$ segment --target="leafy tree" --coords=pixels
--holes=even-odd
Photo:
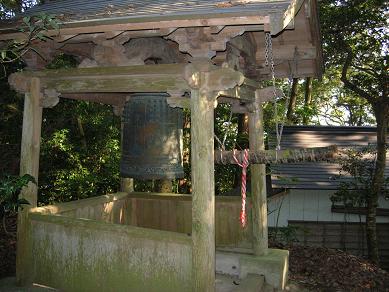
[[[19,194],[22,188],[28,184],[29,182],[36,183],[35,179],[30,175],[26,174],[22,176],[6,176],[0,178],[0,219],[2,219],[3,224],[3,228],[7,233],[5,221],[7,217],[16,215],[17,212],[25,205],[31,204],[25,199],[19,198]]]
[[[378,264],[378,253],[376,223],[376,212],[378,197],[382,190],[384,182],[384,172],[386,160],[386,145],[389,116],[389,99],[387,95],[388,85],[388,37],[386,19],[388,11],[387,2],[382,0],[343,0],[337,1],[321,0],[321,24],[324,42],[323,44],[327,66],[333,67],[341,71],[341,79],[346,89],[352,92],[367,101],[372,106],[377,125],[377,155],[372,182],[372,188],[367,200],[368,211],[366,221],[368,250],[370,260]]]
[[[112,108],[106,105],[91,102],[61,99],[60,103],[53,108],[44,110],[43,114],[39,192],[39,203],[44,204],[75,200],[117,191],[119,187],[120,133],[120,118],[114,115]],[[49,65],[50,69],[77,67],[77,63],[71,56],[61,55]]]
[[[375,161],[377,153],[375,148],[371,146],[368,146],[361,149],[351,149],[347,151],[346,156],[341,159],[340,162],[341,167],[340,176],[351,175],[351,179],[346,181],[342,182],[339,188],[331,198],[332,204],[341,203],[345,208],[356,207],[365,207],[373,189],[372,186],[375,168]],[[389,195],[389,177],[387,177],[384,182],[381,192],[381,195],[385,197]]]

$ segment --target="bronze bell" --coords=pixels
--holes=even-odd
[[[180,178],[184,176],[182,164],[182,158],[183,114],[182,109],[169,107],[166,100],[169,95],[166,93],[136,93],[131,95],[125,106],[122,117],[123,126],[122,147],[122,152],[120,170],[122,177],[128,177],[140,179],[169,179]]]

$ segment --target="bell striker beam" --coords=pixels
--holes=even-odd
[[[214,180],[214,102],[207,92],[195,88],[191,93],[191,152],[192,174],[192,186],[193,186],[192,199],[192,291],[197,292],[206,292],[215,291],[215,205]],[[205,82],[205,73],[197,73],[198,83],[200,85]]]
[[[22,131],[21,152],[20,175],[29,174],[34,177],[38,182],[40,146],[42,115],[42,106],[40,105],[41,93],[40,78],[31,78],[30,91],[25,94],[23,121]],[[18,215],[17,246],[16,275],[18,285],[24,285],[29,283],[31,275],[31,250],[29,234],[30,230],[28,216],[28,210],[33,207],[37,207],[37,197],[38,189],[37,185],[30,182],[27,186],[22,189],[19,197],[29,201],[30,205],[26,206]]]
[[[253,250],[255,255],[266,255],[268,251],[268,238],[267,215],[267,204],[266,181],[266,168],[265,164],[251,164],[251,172],[252,206],[253,241]],[[256,100],[254,110],[249,113],[249,143],[250,151],[257,151],[264,150],[264,135],[263,114],[263,110],[260,93],[262,91],[258,90],[256,92]]]

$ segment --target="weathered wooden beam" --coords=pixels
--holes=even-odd
[[[251,174],[252,211],[253,239],[253,250],[255,255],[265,255],[268,251],[268,237],[267,214],[267,202],[266,179],[266,164],[254,164],[250,166]],[[264,150],[264,132],[263,111],[263,107],[262,103],[257,102],[255,110],[249,113],[249,146],[251,151],[259,151]],[[256,95],[256,99],[259,100],[262,98],[257,90]]]
[[[177,75],[182,74],[184,69],[187,64],[159,64],[155,65],[143,65],[127,66],[105,67],[74,68],[64,69],[49,69],[37,71],[26,71],[15,73],[15,76],[32,77],[38,77],[43,79],[50,78],[72,78],[93,76],[94,77],[110,75],[115,76],[157,75],[161,75],[165,74],[170,75]]]
[[[115,67],[100,67],[34,71],[26,71],[12,74],[9,78],[9,84],[19,92],[27,92],[32,78],[37,77],[41,79],[42,88],[48,89],[52,89],[61,94],[94,93],[108,93],[113,92],[117,93],[136,92],[181,92],[190,91],[191,88],[200,88],[192,79],[200,69],[190,64],[160,64],[156,65],[146,65]],[[209,66],[209,71],[205,73],[208,76],[202,85],[202,91],[215,91],[226,90],[239,86],[257,88],[258,83],[245,77],[241,73],[228,68],[222,68],[215,66]],[[237,98],[237,93],[231,93],[231,98]]]
[[[286,11],[279,12],[279,11],[275,13],[270,15],[270,20],[268,24],[265,23],[265,31],[269,31],[272,35],[276,35],[286,28],[289,24],[290,25],[298,11],[301,7],[304,2],[304,0],[292,0],[291,3]]]
[[[191,90],[191,127],[192,183],[193,190],[192,195],[192,291],[199,291],[210,292],[215,290],[215,212],[214,167],[214,128],[213,124],[214,118],[214,100],[204,92],[200,90]],[[197,83],[201,85],[206,82],[206,73],[199,73]]]
[[[276,62],[288,60],[292,61],[296,60],[297,61],[308,59],[315,59],[317,56],[317,48],[309,44],[303,44],[305,43],[297,44],[289,44],[277,43],[273,45],[273,57]],[[265,50],[258,50],[256,53],[256,60],[261,63],[265,62]]]
[[[46,79],[41,83],[49,88],[53,88],[59,92],[64,93],[103,92],[165,92],[171,89],[187,89],[188,87],[185,81],[176,76],[162,75],[155,78],[156,76],[111,76],[100,76],[97,78],[80,78],[76,81],[67,79]]]
[[[123,106],[126,101],[127,97],[129,96],[128,93],[85,93],[79,94],[76,93],[72,94],[63,94],[59,97],[69,99],[82,100],[101,103],[116,106]]]
[[[153,65],[110,67],[78,68],[70,69],[33,71],[28,71],[12,74],[9,78],[9,82],[18,92],[27,92],[31,77],[36,77],[41,78],[42,87],[53,89],[60,93],[77,93],[100,92],[165,92],[171,90],[189,90],[189,86],[183,76],[184,69],[187,64],[162,64],[160,65]]]
[[[40,80],[32,77],[29,91],[25,96],[23,120],[21,150],[20,171],[20,175],[29,174],[35,178],[36,182],[38,182],[40,147],[42,116],[42,107],[40,106],[41,90]],[[38,189],[37,185],[30,182],[27,186],[22,189],[19,197],[27,200],[30,204],[18,213],[17,248],[16,271],[17,283],[21,286],[27,284],[31,281],[32,274],[31,259],[32,254],[30,238],[30,230],[29,209],[37,206],[37,197]]]
[[[240,85],[242,86],[237,86],[231,89],[219,91],[217,96],[230,99],[238,99],[247,102],[254,102],[255,100],[255,92],[256,88],[246,85]]]
[[[270,150],[249,151],[249,160],[250,164],[276,164],[295,163],[304,162],[327,161],[332,161],[338,157],[338,150],[337,146],[333,145],[334,146],[312,148],[296,149]],[[227,151],[215,150],[215,163],[220,164],[237,164],[233,157],[235,156],[240,163],[242,162],[242,158],[243,152],[241,151]]]

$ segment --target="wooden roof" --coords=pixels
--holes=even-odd
[[[281,11],[286,11],[291,4],[291,0],[257,1],[200,0],[188,1],[162,0],[134,0],[130,1],[116,0],[111,1],[101,0],[93,1],[75,0],[64,0],[60,1],[50,1],[42,5],[35,6],[27,11],[24,15],[31,15],[42,12],[58,15],[67,22],[73,22],[91,20],[103,20],[108,18],[112,19],[118,17],[138,19],[145,19],[158,16],[165,19],[174,20],[183,15],[187,16],[194,15],[209,15],[213,18],[220,14],[259,15],[265,15],[269,13],[278,13]]]
[[[336,145],[340,147],[365,146],[376,143],[376,127],[348,127],[326,126],[285,126],[283,133],[281,144],[281,149],[287,149],[317,147],[326,147],[332,145]],[[273,173],[272,178],[273,188],[308,189],[337,189],[341,182],[345,182],[350,181],[351,177],[346,175],[339,178],[340,165],[336,163],[318,162],[308,162],[304,163],[284,164],[271,165]],[[274,133],[270,140],[269,147],[275,149]],[[389,153],[387,159],[387,166],[385,170],[385,176],[389,176]]]
[[[95,60],[97,49],[101,55],[109,49],[116,60],[109,60],[108,64],[96,62],[98,66],[122,66],[135,65],[128,59],[127,48],[123,49],[132,39],[156,37],[169,41],[172,48],[181,54],[175,62],[189,62],[191,57],[197,57],[199,52],[213,58],[215,65],[220,65],[226,61],[231,50],[236,55],[244,56],[249,77],[254,79],[261,80],[270,78],[269,67],[265,66],[265,54],[264,31],[270,31],[273,36],[273,51],[275,62],[275,70],[278,77],[292,77],[320,76],[322,72],[322,63],[320,39],[316,0],[278,0],[273,1],[263,0],[232,0],[228,1],[216,0],[209,1],[203,0],[177,2],[172,0],[146,1],[125,1],[121,0],[109,1],[80,1],[63,0],[50,2],[32,8],[22,15],[0,25],[0,40],[24,38],[26,36],[19,32],[21,17],[42,12],[56,15],[62,25],[59,31],[46,32],[54,40],[36,45],[38,51],[50,61],[55,55],[61,52],[77,56],[81,62],[85,60]],[[33,52],[29,52],[25,59],[29,67],[37,69],[43,68],[47,64]],[[199,37],[193,39],[194,32]],[[201,49],[193,49],[200,44]]]

